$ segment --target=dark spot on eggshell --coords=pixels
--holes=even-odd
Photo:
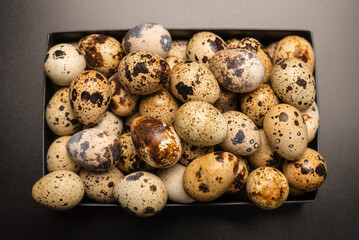
[[[85,54],[86,63],[92,67],[100,67],[104,65],[104,63],[103,58],[100,52],[99,53],[95,45],[89,45],[85,46],[82,44],[81,43],[80,48],[84,50]]]
[[[71,93],[71,97],[72,101],[76,101],[77,97],[77,90],[75,89],[73,89]]]
[[[303,53],[301,47],[302,46],[298,45],[295,48],[295,49],[293,53],[294,57],[299,59],[306,63],[308,60],[307,55],[309,55],[308,51],[306,49]]]
[[[97,104],[98,107],[101,107],[102,105],[103,100],[103,96],[98,92],[94,92],[96,93],[91,94],[88,92],[87,91],[83,91],[81,94],[81,99],[86,101],[90,101],[91,103],[95,105]]]
[[[155,209],[152,207],[146,207],[143,212],[143,214],[147,214],[146,215],[155,213]]]
[[[197,179],[200,179],[201,177],[201,172],[202,168],[198,168],[200,169],[196,172],[196,175],[195,175]]]
[[[199,187],[199,190],[203,192],[204,193],[210,192],[209,191],[208,186],[206,185],[207,184],[201,183]]]
[[[60,112],[61,111],[63,111],[65,107],[62,105],[59,107]]]
[[[286,69],[287,65],[285,62],[282,62],[279,64],[280,66],[283,70]]]
[[[137,180],[145,174],[142,172],[136,172],[138,173],[134,173],[126,177],[126,181],[135,181]]]
[[[252,148],[248,148],[247,147],[246,152],[251,152],[252,150]]]
[[[80,131],[82,132],[79,132],[73,135],[68,141],[67,146],[71,145],[72,144],[80,142],[84,133],[84,131]]]
[[[298,75],[297,79],[296,84],[297,82],[297,85],[304,88],[305,90],[306,88],[307,82],[303,79],[301,79]]]
[[[183,82],[179,82],[175,87],[176,88],[179,95],[181,95],[184,100],[188,100],[188,95],[193,95],[194,93],[192,87],[190,86],[185,85]]]
[[[224,162],[223,153],[224,152],[216,152],[214,153],[216,161],[222,163]]]
[[[208,61],[209,60],[207,56],[204,56],[202,59],[203,64],[204,63],[207,63]]]
[[[172,41],[170,36],[168,35],[162,35],[160,41],[161,46],[164,51],[167,52],[170,50],[171,45]]]
[[[324,164],[321,163],[316,167],[315,172],[316,173],[320,176],[322,176],[326,177],[327,172],[326,171]]]
[[[48,60],[49,56],[49,54],[48,52],[45,56],[44,61],[44,63]]]
[[[244,175],[242,173],[238,173],[233,182],[232,183],[234,188],[238,190],[242,188],[243,187],[245,182],[244,181]],[[244,174],[245,172],[247,170],[244,170]]]
[[[287,93],[293,89],[291,86],[288,86],[286,89],[286,93]]]
[[[127,53],[130,52],[132,44],[130,44],[132,43],[127,40],[124,41],[124,46],[125,50]]]
[[[66,55],[67,54],[63,51],[61,50],[57,50],[53,53],[53,57],[56,59],[64,59]]]
[[[249,96],[246,101],[246,102],[250,102],[251,101],[253,97],[251,96]]]
[[[214,41],[210,41],[210,46],[213,52],[216,52],[220,50],[224,49],[225,46],[224,45],[223,41],[217,37],[216,37]]]
[[[155,192],[157,191],[157,189],[156,185],[151,185],[150,187],[150,191]]]
[[[244,69],[241,68],[236,70],[235,71],[234,73],[236,77],[241,77],[243,72],[244,72]]]
[[[284,122],[288,121],[288,116],[285,112],[281,112],[279,116],[279,121]]]
[[[149,72],[148,68],[147,67],[145,62],[140,62],[138,63],[137,63],[133,69],[132,75],[135,77],[137,77],[139,73],[146,74],[150,73]]]
[[[85,151],[89,148],[89,142],[87,141],[84,142],[80,144],[82,150]]]
[[[97,73],[96,74],[96,78],[100,80],[104,80],[104,79],[101,74]]]
[[[294,124],[297,126],[299,126],[299,122],[296,120],[295,119]]]
[[[241,144],[243,141],[245,137],[243,130],[239,129],[241,130],[237,130],[239,131],[237,132],[235,137],[231,139],[233,145]]]

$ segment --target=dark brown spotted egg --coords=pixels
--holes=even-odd
[[[167,29],[165,29],[162,25],[154,23],[143,23],[143,24],[136,26],[127,32],[124,38],[123,42],[124,50],[128,53],[139,51],[147,51],[152,52],[162,57],[166,57],[171,48],[172,40],[171,36]]]
[[[315,137],[319,126],[319,111],[316,102],[313,102],[313,103],[308,109],[301,111],[301,113],[303,117],[307,127],[308,133],[308,143],[312,141]]]
[[[213,104],[214,108],[215,107],[222,113],[229,111],[234,111],[238,110],[238,96],[237,94],[226,89],[222,87],[220,87],[220,92],[219,97]]]
[[[282,157],[288,160],[294,161],[300,159],[304,153],[304,152],[307,147],[307,128],[303,118],[299,110],[292,106],[287,104],[278,104],[270,109],[265,116],[263,123],[263,128],[268,139],[270,144],[274,147],[276,152]]]
[[[212,58],[210,62],[210,68],[212,72],[215,76],[219,83],[225,88],[231,91],[238,93],[244,93],[252,91],[256,89],[264,80],[265,69],[263,64],[259,57],[249,50],[236,48],[238,49],[227,49],[217,52]]]
[[[250,155],[254,153],[259,149],[260,145],[260,136],[258,132],[258,128],[255,125],[252,120],[251,120],[244,114],[240,112],[236,111],[231,111],[223,113],[228,125],[228,132],[225,139],[220,143],[220,146],[223,150],[228,151],[237,155]]]
[[[133,94],[146,95],[151,94],[157,91],[163,87],[167,84],[169,80],[170,68],[169,64],[165,60],[165,59],[156,54],[150,52],[141,51],[137,52],[133,52],[125,56],[121,62],[118,69],[119,73],[119,81],[124,88],[128,91]]]
[[[118,181],[115,185],[113,193],[116,200],[121,206],[124,210],[136,216],[141,217],[148,217],[153,216],[157,214],[164,208],[167,201],[167,191],[165,185],[161,179],[157,176],[151,173],[143,171],[139,171],[130,174],[124,177]]]
[[[85,57],[88,68],[103,73],[107,78],[117,72],[118,66],[125,54],[121,46],[120,42],[113,37],[101,34],[92,34],[82,38],[79,42],[79,48],[82,53]]]
[[[52,132],[60,136],[71,135],[77,132],[81,129],[82,125],[78,120],[72,108],[69,95],[70,89],[67,87],[58,90],[51,98],[46,108],[46,121],[47,125]]]
[[[106,131],[94,128],[90,128],[79,132],[71,137],[67,144],[67,150],[69,154],[72,159],[83,167],[90,170],[95,171],[103,172],[108,170],[117,164],[120,156],[121,148],[120,143],[118,137]]]
[[[180,159],[182,152],[182,148],[180,139],[175,130],[171,125],[161,120],[150,117],[140,117],[135,119],[131,127],[131,135],[133,143],[140,158],[150,165],[157,168],[165,168],[169,167],[173,165]]]
[[[251,172],[247,179],[246,188],[249,198],[252,202],[260,208],[266,210],[272,210],[277,208],[281,206],[285,202],[288,197],[289,191],[289,185],[287,180],[283,173],[277,169],[272,167],[260,167]]]
[[[304,62],[299,59],[293,58],[287,58],[289,59],[284,59],[278,62],[273,68],[271,76],[271,84],[275,92],[280,99],[284,102],[294,106],[295,107],[300,110],[304,110],[309,108],[315,100],[316,92],[315,80],[310,70]]]
[[[233,194],[240,191],[245,185],[249,174],[249,166],[247,160],[241,156],[237,155],[238,161],[238,169],[234,180],[226,192],[227,193]]]
[[[307,148],[302,156],[299,160],[294,162],[286,161],[283,164],[283,172],[287,179],[290,185],[299,190],[310,192],[310,191],[314,191],[321,186],[324,182],[326,178],[327,174],[327,166],[325,161],[323,157],[316,151],[310,148]]]
[[[214,103],[218,99],[220,92],[220,88],[218,83],[215,77],[210,70],[206,67],[196,62],[191,61],[188,61],[177,64],[171,71],[170,84],[170,89],[174,96],[183,102],[194,101],[201,101],[210,103]]]
[[[172,57],[177,57],[178,59],[185,60],[187,59],[186,52],[186,50],[188,42],[187,40],[173,40],[171,46],[170,50],[168,53],[167,57],[174,56]]]
[[[202,31],[204,32],[199,32],[193,35],[189,41],[187,45],[186,51],[187,59],[192,61],[196,61],[198,63],[203,64],[207,67],[209,67],[209,61],[216,52],[226,48],[226,43],[221,37],[211,32]]]
[[[190,144],[185,141],[182,141],[182,145],[183,151],[182,155],[179,161],[184,165],[186,166],[191,162],[198,157],[205,155],[209,153],[214,152],[214,146],[207,146],[201,147]]]
[[[95,124],[103,117],[110,103],[111,99],[111,88],[106,77],[102,74],[96,71],[90,70],[83,72],[79,75],[71,82],[70,89],[70,99],[76,116],[79,121],[85,125]]]

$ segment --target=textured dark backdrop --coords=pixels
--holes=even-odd
[[[1,129],[0,148],[1,152],[0,183],[0,239],[69,239],[73,237],[105,239],[115,238],[120,239],[136,238],[179,239],[195,238],[220,239],[320,239],[353,239],[359,234],[358,213],[359,190],[358,173],[358,132],[359,48],[359,5],[357,1],[249,1],[245,3],[241,1],[125,1],[2,1],[0,3],[0,99]],[[149,219],[140,219],[130,216],[120,208],[77,208],[67,212],[53,212],[34,203],[31,198],[31,187],[41,176],[41,117],[43,62],[47,32],[108,29],[126,29],[147,21],[160,23],[169,28],[253,28],[276,29],[302,29],[313,31],[316,51],[321,124],[320,131],[320,151],[328,163],[328,178],[319,191],[318,200],[309,204],[284,206],[274,211],[263,211],[253,207],[235,207],[167,208],[157,216]]]

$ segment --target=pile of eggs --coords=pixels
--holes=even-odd
[[[36,182],[32,190],[33,199],[40,204],[55,210],[65,210],[73,208],[85,198],[102,203],[118,202],[127,212],[140,217],[153,216],[163,209],[168,200],[178,203],[210,202],[224,195],[234,195],[240,202],[247,198],[262,209],[276,209],[290,197],[299,197],[320,187],[326,178],[327,168],[322,155],[307,146],[315,137],[319,123],[319,113],[315,102],[316,88],[313,73],[315,57],[311,44],[300,36],[288,36],[265,47],[258,40],[249,37],[224,41],[221,37],[211,32],[204,31],[196,33],[188,40],[172,40],[170,33],[160,24],[146,23],[135,27],[127,32],[121,43],[113,37],[100,34],[92,34],[84,37],[77,43],[62,43],[54,46],[46,53],[44,68],[47,77],[60,88],[51,98],[46,109],[46,121],[49,128],[57,137],[47,151],[46,162],[49,173]]]

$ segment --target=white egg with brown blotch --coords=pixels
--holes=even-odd
[[[301,111],[301,113],[306,124],[308,132],[308,143],[312,141],[315,137],[319,126],[319,111],[316,102],[313,102],[313,103],[308,109]]]

